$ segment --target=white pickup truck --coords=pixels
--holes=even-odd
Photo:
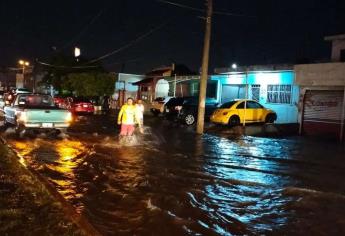
[[[66,130],[70,125],[72,121],[72,114],[68,110],[59,108],[54,104],[53,99],[50,95],[28,94],[18,94],[16,98],[13,103],[8,106],[4,107],[5,120],[5,125],[8,124],[14,125],[16,128],[16,132],[20,133],[28,129],[45,130]]]

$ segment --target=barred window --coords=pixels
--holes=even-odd
[[[267,102],[270,103],[286,104],[290,104],[291,102],[291,94],[292,86],[290,85],[267,85]]]
[[[251,85],[251,99],[259,102],[260,98],[260,85]]]

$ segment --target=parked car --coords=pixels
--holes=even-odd
[[[252,100],[238,99],[240,100],[235,100],[222,104],[219,109],[215,110],[210,118],[211,122],[219,124],[234,126],[240,124],[244,122],[249,123],[259,122],[272,123],[278,118],[275,112],[271,110],[266,108],[256,101]]]
[[[169,100],[166,105],[166,114],[167,118],[175,118],[180,121],[187,125],[192,125],[196,122],[197,118],[198,110],[198,98],[196,97],[180,97],[178,98],[173,98]],[[216,100],[211,98],[207,98],[205,104],[205,119],[209,119],[209,118],[212,113],[217,107],[218,104]]]
[[[5,124],[11,124],[15,126],[18,133],[24,130],[30,129],[45,130],[63,130],[67,129],[70,125],[72,121],[72,113],[65,109],[61,109],[55,106],[53,99],[50,95],[26,94],[18,94],[15,99],[13,103],[8,106],[5,106],[4,110],[5,116]]]
[[[59,107],[62,108],[67,108],[66,99],[62,97],[54,96],[54,104]]]
[[[67,106],[70,111],[74,114],[93,114],[95,110],[93,103],[88,99],[86,98],[80,97],[76,97],[72,98],[70,97],[68,98],[67,99]]]
[[[150,110],[155,116],[156,114],[156,116],[165,112],[165,107],[166,103],[173,97],[160,97],[156,98],[152,103],[152,106]]]
[[[18,88],[15,90],[15,94],[28,94],[33,93],[31,91],[26,88]]]

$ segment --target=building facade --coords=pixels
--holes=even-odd
[[[345,98],[345,63],[337,62],[339,63],[327,63],[315,64],[297,65],[295,66],[296,78],[296,82],[301,88],[301,98],[299,102],[300,111],[299,116],[300,130],[300,134],[313,135],[334,138],[344,141]]]
[[[298,123],[298,117],[299,86],[295,84],[295,74],[292,67],[285,67],[285,69],[276,70],[271,67],[250,67],[246,68],[240,68],[236,71],[224,72],[221,74],[211,76],[211,79],[218,81],[218,93],[217,98],[220,104],[235,99],[242,99],[246,98],[256,100],[264,106],[276,112],[277,114],[277,123]]]
[[[141,81],[144,77],[144,75],[129,74],[121,73],[112,73],[112,74],[115,78],[115,84],[114,97],[118,102],[118,106],[119,106],[123,105],[127,98],[131,97],[135,99],[137,98],[138,90],[138,86],[132,84],[139,81]]]

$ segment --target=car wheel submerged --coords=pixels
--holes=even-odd
[[[265,123],[274,123],[274,122],[276,119],[276,115],[274,114],[268,114],[265,119]]]
[[[238,116],[232,116],[229,118],[228,125],[232,127],[233,126],[239,125],[240,124],[240,120]]]
[[[187,114],[184,119],[185,123],[185,124],[189,125],[193,125],[195,122],[195,118],[193,114]]]

